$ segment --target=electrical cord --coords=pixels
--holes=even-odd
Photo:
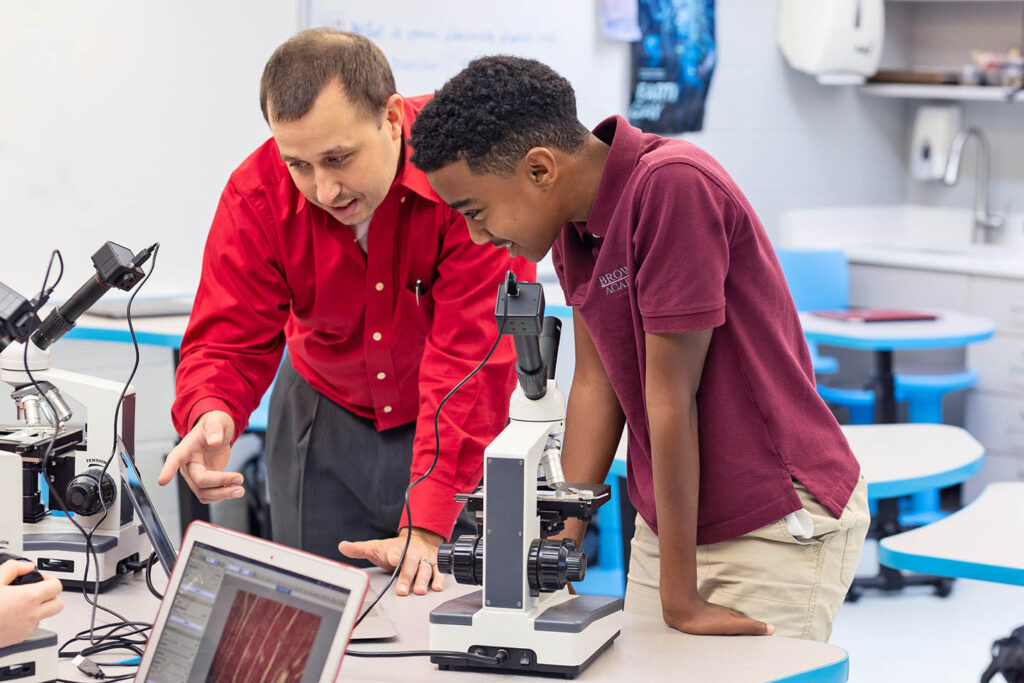
[[[97,477],[87,473],[82,475],[92,477],[99,492],[102,480],[117,453],[118,441],[118,421],[125,396],[137,371],[140,361],[140,351],[131,314],[131,306],[135,298],[145,285],[155,270],[160,243],[154,243],[133,257],[132,266],[142,266],[152,254],[153,262],[149,271],[134,289],[126,305],[126,318],[133,344],[134,356],[133,366],[115,406],[111,452]],[[99,607],[98,598],[100,583],[98,557],[93,549],[93,556],[97,564],[97,573],[92,604],[91,626],[95,626],[96,611]],[[105,520],[110,511],[101,495],[99,499],[104,511],[100,518],[89,531],[87,539],[87,547],[92,547],[92,537]],[[86,577],[89,562],[87,553],[86,560]],[[117,616],[123,621],[127,621],[119,615]],[[83,580],[83,592],[85,587]]]
[[[68,511],[67,518],[85,538],[86,548],[82,584],[83,598],[93,607],[88,631],[82,631],[60,648],[59,657],[83,657],[83,661],[75,661],[77,667],[87,675],[111,681],[129,680],[135,675],[107,677],[95,662],[89,661],[87,655],[112,649],[126,648],[140,656],[146,640],[136,641],[129,640],[122,636],[114,636],[115,630],[96,638],[96,632],[112,627],[116,629],[126,626],[136,627],[132,634],[139,634],[152,627],[144,622],[131,622],[115,611],[99,605],[98,596],[100,584],[99,558],[92,540],[94,533],[106,518],[109,509],[100,495],[103,514],[97,523],[87,532]],[[159,243],[155,243],[134,257],[134,264],[140,266],[153,255],[153,263],[149,271],[132,294],[127,305],[127,319],[134,346],[135,358],[131,374],[125,384],[115,408],[112,452],[106,461],[98,479],[89,474],[83,474],[93,479],[99,492],[101,488],[101,481],[117,451],[118,433],[117,423],[124,398],[138,368],[140,357],[139,347],[131,317],[131,303],[155,269]],[[60,426],[56,418],[57,412],[49,397],[45,394],[32,374],[28,362],[28,342],[24,348],[23,364],[26,375],[37,392],[45,401],[54,419],[51,439],[41,459],[41,471],[45,474],[47,465],[54,449]],[[35,309],[36,313],[59,283],[63,275],[63,260],[58,249],[53,251]],[[78,653],[63,653],[64,648],[72,642],[83,639],[85,633],[89,634],[87,639],[91,646]],[[120,623],[96,627],[97,610],[101,610],[119,619]],[[88,592],[88,573],[91,557],[96,567],[96,578],[92,600]],[[48,290],[47,285],[55,256],[61,266],[57,280]],[[58,490],[51,486],[50,493],[62,508],[67,510],[67,506]],[[147,571],[147,584],[154,593],[150,577]],[[150,569],[155,558],[155,553],[146,564]]]
[[[401,555],[387,584],[378,594],[376,598],[364,611],[356,622],[356,627],[361,623],[392,586],[402,566],[411,540],[412,518],[409,494],[412,488],[430,475],[439,460],[440,452],[439,419],[442,408],[457,391],[482,369],[492,356],[501,340],[507,319],[507,297],[505,297],[497,335],[492,346],[484,358],[471,372],[452,388],[438,404],[434,417],[435,454],[432,462],[427,470],[407,487],[404,497],[404,507],[407,517],[409,530]],[[347,654],[358,657],[413,657],[439,655],[465,658],[478,663],[500,664],[501,660],[497,657],[458,651],[384,651],[374,652],[346,650]]]
[[[156,553],[155,552],[151,554],[145,568],[145,578],[147,586],[153,596],[162,601],[164,596],[154,587],[152,580],[152,568],[157,559]]]

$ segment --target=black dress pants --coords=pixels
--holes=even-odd
[[[405,490],[409,483],[415,423],[378,432],[372,421],[352,413],[320,394],[297,373],[287,357],[281,367],[271,396],[266,444],[267,472],[273,537],[276,542],[358,566],[369,566],[368,562],[342,557],[336,547],[341,540],[358,541],[393,537],[401,518]],[[453,534],[476,533],[473,518],[463,511]],[[415,525],[417,512],[413,508],[412,518]]]

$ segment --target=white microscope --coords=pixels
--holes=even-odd
[[[34,312],[38,305],[30,304],[7,287],[0,288],[0,315],[5,321],[0,338],[13,341],[0,354],[0,381],[11,385],[19,423],[0,425],[0,550],[32,560],[40,570],[60,579],[66,588],[94,587],[98,580],[101,590],[130,570],[128,564],[145,560],[152,551],[127,497],[120,496],[121,482],[116,463],[101,474],[115,443],[115,410],[124,387],[121,383],[51,368],[48,348],[74,326],[76,320],[112,286],[128,291],[143,278],[141,266],[153,251],[151,247],[137,254],[108,241],[92,258],[97,272],[63,305],[55,310],[40,324]],[[134,454],[135,390],[129,386],[120,408],[120,438],[129,454]],[[64,394],[86,407],[88,425],[71,423],[72,412]],[[86,533],[96,527],[91,542],[96,555],[89,557],[86,577],[87,542],[66,514],[71,514]],[[48,506],[42,499],[39,480],[42,473],[50,492]],[[25,371],[26,361],[35,384]],[[43,463],[52,441],[52,451]]]
[[[465,657],[447,654],[433,654],[430,660],[441,668],[574,677],[612,643],[622,628],[622,599],[569,593],[568,582],[584,579],[587,559],[572,540],[547,538],[563,529],[566,517],[590,521],[595,510],[610,498],[608,485],[566,484],[561,469],[559,436],[564,432],[565,401],[553,378],[560,326],[558,319],[543,317],[544,299],[540,283],[517,283],[511,271],[498,292],[496,315],[502,333],[514,335],[519,383],[510,400],[510,423],[485,451],[484,485],[474,493],[455,496],[477,514],[478,535],[464,535],[438,549],[438,570],[453,575],[460,584],[482,585],[484,589],[447,601],[431,612],[429,628],[430,650],[470,653]]]

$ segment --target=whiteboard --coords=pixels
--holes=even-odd
[[[569,80],[576,91],[579,119],[590,128],[612,114],[624,114],[628,103],[629,79],[629,43],[609,40],[602,35],[598,18],[598,0],[517,0],[513,2],[485,0],[305,0],[302,23],[306,27],[322,26],[363,34],[382,48],[392,67],[399,92],[407,96],[433,92],[476,57],[503,53],[542,60]]]

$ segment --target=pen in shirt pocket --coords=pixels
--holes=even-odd
[[[414,284],[413,289],[415,295],[416,305],[419,306],[419,301],[420,295],[425,294],[427,290],[427,286],[421,279],[417,279]]]

